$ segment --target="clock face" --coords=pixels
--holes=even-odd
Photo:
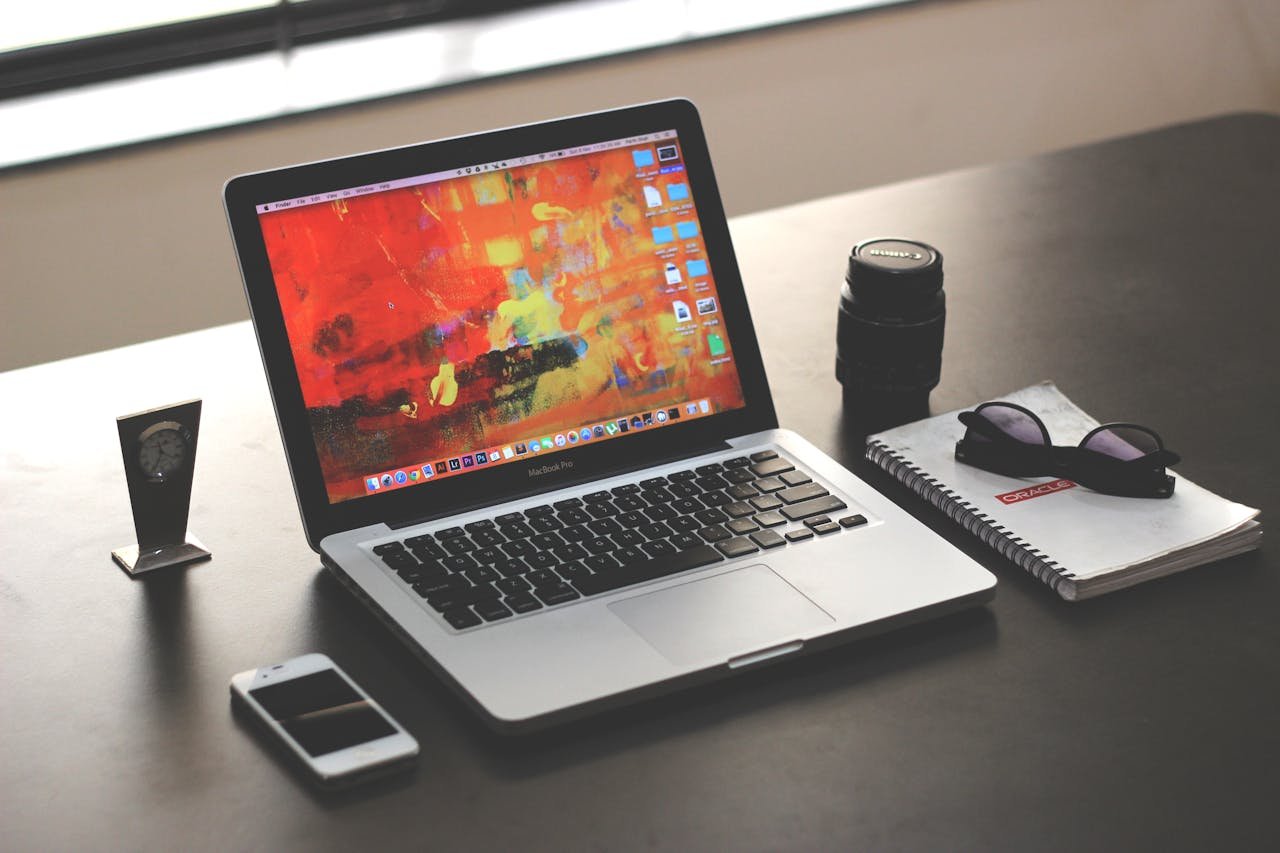
[[[138,463],[144,474],[152,481],[162,481],[179,471],[187,459],[189,443],[185,435],[185,429],[176,423],[170,422],[156,425],[143,432],[139,439]]]

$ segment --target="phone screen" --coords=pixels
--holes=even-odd
[[[330,669],[250,690],[252,696],[310,756],[316,757],[394,734],[397,730],[336,672]]]

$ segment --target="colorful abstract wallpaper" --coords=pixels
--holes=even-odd
[[[260,221],[330,501],[335,502],[366,495],[365,478],[386,469],[413,465],[699,398],[710,398],[718,411],[742,406],[743,396],[683,168],[626,147],[264,213]]]

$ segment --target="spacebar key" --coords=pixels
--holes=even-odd
[[[650,580],[675,574],[722,561],[724,556],[712,546],[703,544],[671,555],[628,564],[573,581],[573,585],[585,596],[595,595]]]

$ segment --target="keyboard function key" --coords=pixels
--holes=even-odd
[[[794,465],[785,459],[781,458],[776,458],[758,462],[750,466],[750,470],[760,477],[770,477],[785,472],[794,470]]]
[[[458,630],[462,630],[482,624],[481,618],[474,613],[469,607],[458,607],[448,609],[441,614],[449,625]]]
[[[846,529],[863,525],[867,523],[866,517],[861,514],[855,514],[839,519],[839,524]]]
[[[770,450],[766,450],[750,454],[751,461],[758,463],[778,458],[778,454],[774,451]]]
[[[445,540],[458,537],[465,535],[465,530],[459,526],[451,527],[436,531],[435,536],[436,540]]]

